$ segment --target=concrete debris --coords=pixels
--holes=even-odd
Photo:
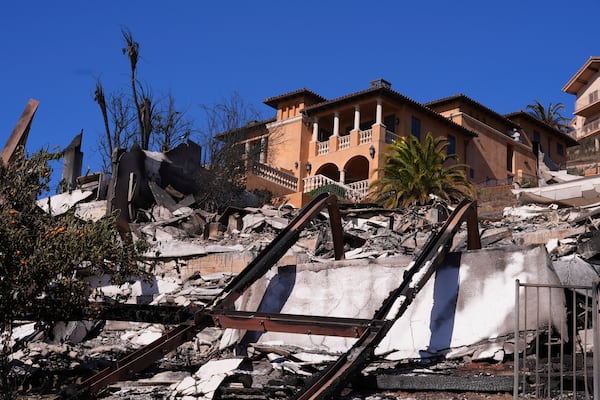
[[[230,359],[212,360],[201,366],[199,370],[194,374],[184,379],[176,385],[170,398],[175,399],[183,397],[206,400],[215,398],[215,393],[226,377],[239,368],[244,360],[243,358],[228,358]]]
[[[94,193],[91,191],[84,191],[77,189],[71,192],[58,194],[47,198],[38,200],[36,203],[40,208],[54,216],[62,215],[72,208],[78,203],[90,197]]]
[[[514,279],[552,285],[582,285],[599,280],[595,257],[600,255],[596,209],[527,206],[506,210],[503,220],[479,221],[483,250],[466,251],[466,232],[460,231],[455,235],[451,253],[433,278],[426,284],[405,315],[397,321],[375,352],[380,364],[376,371],[364,370],[362,380],[372,373],[375,380],[364,383],[379,388],[392,382],[400,388],[411,387],[405,379],[387,377],[409,360],[445,360],[453,366],[477,361],[493,364],[508,364],[516,348],[523,352],[537,337],[531,332],[524,341],[514,342]],[[390,291],[402,282],[403,274],[433,231],[438,229],[448,211],[439,204],[435,207],[412,208],[407,210],[342,209],[346,260],[334,261],[331,232],[326,214],[314,220],[275,268],[250,287],[236,303],[236,310],[369,319]],[[95,278],[91,300],[124,299],[131,304],[204,306],[221,293],[228,281],[245,267],[290,221],[296,210],[272,208],[230,208],[220,216],[195,209],[191,200],[180,206],[181,198],[175,191],[149,184],[157,203],[148,208],[149,221],[130,224],[135,236],[147,239],[154,247],[145,255],[156,264],[154,278],[150,283],[132,277],[130,283],[119,287],[109,284],[109,277]],[[249,398],[288,398],[298,383],[290,383],[285,377],[296,376],[300,381],[334,360],[355,342],[354,338],[212,329],[202,330],[196,337],[162,359],[153,374],[115,385],[109,398],[123,396],[139,400],[148,396],[178,399],[238,398],[240,392]],[[20,373],[29,377],[29,390],[35,390],[35,376],[52,375],[54,390],[161,337],[169,327],[159,324],[120,321],[92,322],[56,322],[50,335],[40,334],[34,322],[16,329],[12,360],[20,364]],[[568,305],[563,293],[555,292],[551,301],[553,309],[541,307],[538,318],[551,322],[557,332],[564,332]],[[103,202],[80,203],[82,215],[101,215]],[[536,318],[529,316],[527,330],[534,331]],[[75,205],[75,195],[61,204]],[[165,377],[165,369],[179,373]],[[458,379],[444,385],[461,385]],[[422,383],[415,379],[412,388]],[[487,312],[493,303],[494,313]]]
[[[526,352],[544,335],[552,336],[556,343],[565,343],[591,333],[585,323],[575,325],[576,333],[560,337],[556,332],[568,332],[566,322],[574,303],[582,315],[592,312],[585,294],[577,289],[547,292],[549,302],[519,322],[525,336],[515,338],[515,280],[552,286],[566,285],[587,286],[598,281],[600,270],[600,206],[566,207],[561,203],[540,202],[504,209],[502,218],[479,221],[482,250],[467,250],[467,231],[463,228],[454,236],[451,251],[433,277],[424,285],[406,313],[399,318],[375,350],[375,359],[357,379],[352,399],[376,398],[355,388],[365,387],[373,393],[387,389],[416,390],[436,384],[450,388],[478,386],[472,377],[482,378],[480,385],[508,391],[513,389],[500,373],[493,382],[483,380],[501,367],[509,371],[514,353]],[[116,208],[136,239],[143,238],[152,246],[144,256],[154,265],[154,276],[149,282],[133,276],[125,286],[110,285],[110,277],[85,277],[92,283],[91,301],[150,306],[176,306],[180,310],[201,309],[211,303],[243,269],[283,231],[298,211],[287,207],[229,207],[220,214],[197,209],[190,169],[199,159],[199,146],[189,142],[168,153],[145,152],[138,148],[116,155],[115,180],[108,184],[102,174],[77,179],[75,190],[38,201],[38,206],[55,216],[74,208],[78,217],[95,221]],[[391,291],[396,289],[432,234],[438,231],[452,210],[438,199],[433,206],[389,210],[373,207],[348,207],[341,210],[345,260],[334,260],[334,243],[327,212],[315,217],[279,262],[246,290],[234,304],[237,311],[370,320]],[[114,386],[105,397],[139,399],[290,398],[308,377],[334,361],[355,343],[357,338],[211,328],[193,334],[193,338],[161,358],[153,368]],[[10,359],[24,382],[22,391],[56,392],[104,368],[120,358],[162,337],[172,327],[159,323],[108,320],[57,322],[48,330],[31,321],[14,328]],[[474,364],[490,366],[492,372],[478,372],[461,381]],[[540,292],[526,292],[527,303]],[[452,380],[448,377],[459,370],[464,374]],[[536,191],[520,190],[530,196]],[[568,192],[576,191],[570,182]]]

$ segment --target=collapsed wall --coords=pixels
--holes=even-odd
[[[514,308],[515,280],[553,285],[560,284],[544,245],[475,250],[449,254],[432,279],[427,282],[404,315],[398,319],[376,350],[376,354],[391,360],[410,359],[443,355],[449,358],[464,356],[468,351],[464,348],[471,346],[471,354],[489,358],[496,353],[512,352],[513,343],[506,347],[504,341],[495,339],[514,335]],[[250,287],[236,304],[237,310],[292,314],[370,319],[391,291],[399,286],[411,261],[406,255],[380,259],[335,261],[281,267],[273,270]],[[257,332],[232,331],[224,336],[221,347],[226,347],[236,343],[283,344],[326,353],[341,353],[347,351],[355,340],[337,337],[269,332]],[[551,321],[558,332],[566,332],[565,301],[564,292],[552,291],[552,310],[543,304],[538,315],[522,316],[521,327],[527,322],[526,330],[536,329],[535,321]],[[528,292],[529,300],[534,301],[535,292]]]

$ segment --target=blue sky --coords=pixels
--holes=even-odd
[[[275,111],[262,104],[263,99],[305,87],[329,99],[367,88],[371,79],[383,78],[391,82],[393,89],[422,103],[462,92],[499,113],[518,111],[536,99],[545,104],[563,102],[570,117],[575,97],[561,92],[562,87],[591,55],[600,55],[596,21],[588,16],[600,16],[600,1],[583,0],[578,2],[511,0],[493,2],[479,1],[307,1],[295,2],[267,1],[64,1],[51,2],[34,0],[25,2],[2,2],[0,13],[0,147],[4,144],[30,97],[41,101],[26,145],[30,152],[43,147],[64,147],[83,129],[84,169],[98,170],[97,137],[103,133],[101,115],[92,97],[96,78],[100,77],[107,93],[128,89],[129,64],[122,52],[121,27],[129,28],[140,45],[141,60],[138,66],[138,78],[158,95],[172,93],[178,106],[200,125],[200,104],[212,104],[237,92],[264,113],[264,118],[273,116]]]

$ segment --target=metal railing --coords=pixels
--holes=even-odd
[[[521,398],[600,399],[598,375],[600,371],[599,358],[596,353],[598,342],[598,286],[579,286],[536,284],[525,284],[516,279],[515,300],[515,339],[514,362],[514,381],[513,396],[515,400]],[[552,321],[540,321],[540,308],[552,311],[554,307],[562,307],[564,304],[552,304],[552,295],[555,290],[572,293],[571,299],[566,301],[567,309],[571,310],[570,314],[562,312],[558,330],[552,326]],[[528,311],[535,315],[534,321],[527,321]],[[532,341],[532,345],[528,347],[528,339]],[[566,314],[568,321],[562,321]],[[528,331],[528,326],[536,326]],[[535,304],[530,304],[533,297]]]

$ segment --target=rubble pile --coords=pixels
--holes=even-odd
[[[144,256],[153,269],[151,281],[133,277],[127,285],[113,286],[108,277],[86,277],[93,288],[89,301],[107,305],[116,301],[133,307],[129,319],[111,310],[103,320],[57,322],[50,328],[27,322],[15,331],[11,359],[24,382],[20,390],[39,393],[64,391],[66,397],[85,378],[159,339],[220,296],[232,281],[285,230],[301,211],[285,206],[257,206],[248,195],[245,202],[216,213],[198,208],[190,181],[172,173],[197,164],[197,147],[189,143],[162,157],[134,150],[121,156],[115,181],[108,188],[102,174],[86,177],[76,190],[38,201],[39,206],[56,216],[74,207],[79,218],[98,219],[114,208],[120,210],[120,219],[134,237],[152,244]],[[467,250],[470,232],[462,225],[453,236],[449,255],[433,279],[426,283],[407,314],[397,321],[375,351],[376,360],[363,370],[347,399],[386,398],[386,389],[430,390],[432,376],[437,389],[511,392],[510,362],[515,349],[535,342],[536,334],[529,334],[523,344],[516,342],[510,329],[515,276],[545,283],[581,285],[597,281],[600,262],[600,206],[560,208],[554,205],[505,208],[503,218],[478,221],[482,250]],[[294,315],[329,316],[369,321],[390,292],[399,286],[412,263],[420,256],[431,237],[438,233],[454,209],[438,199],[431,206],[389,210],[370,205],[340,205],[344,260],[335,260],[336,245],[329,214],[323,210],[304,227],[277,264],[245,291],[235,303],[235,310],[252,312],[280,312]],[[319,371],[332,363],[352,345],[354,338],[210,328],[203,329],[131,380],[111,385],[102,395],[107,398],[161,398],[184,399],[234,398],[261,399],[289,398]],[[468,384],[455,377],[468,376],[474,362],[485,364],[493,383]],[[542,310],[543,317],[558,327],[564,323],[559,307]],[[555,295],[554,304],[565,303],[564,296]],[[130,180],[133,173],[138,179],[133,192]],[[444,382],[438,377],[450,375],[454,378]],[[580,310],[588,309],[577,299]],[[161,308],[160,317],[152,313]]]
[[[189,203],[182,209],[167,211],[158,206],[149,211],[151,221],[132,224],[132,231],[155,245],[146,255],[155,262],[154,282],[134,281],[128,285],[116,288],[97,280],[91,300],[126,297],[131,304],[176,305],[183,308],[205,306],[220,293],[233,276],[286,226],[296,211],[287,207],[229,208],[220,216],[191,208]],[[261,399],[287,398],[315,372],[337,358],[337,351],[299,347],[281,342],[249,341],[242,347],[230,330],[211,328],[199,332],[195,338],[165,356],[155,365],[132,381],[119,382],[103,394],[107,398],[140,398],[145,397],[181,399],[235,398]],[[110,321],[57,323],[50,332],[33,323],[25,324],[15,331],[14,351],[10,358],[16,363],[25,383],[21,389],[39,393],[58,391],[160,337],[170,328],[162,324]],[[480,221],[481,240],[485,248],[495,248],[545,243],[557,274],[565,282],[578,284],[598,277],[595,258],[600,252],[600,237],[597,233],[599,208],[574,209],[529,206],[506,209],[502,220]],[[416,255],[431,233],[440,227],[450,210],[440,202],[434,206],[397,210],[373,208],[348,208],[342,210],[346,259],[394,259],[399,256],[411,258]],[[403,373],[433,375],[459,371],[471,362],[475,353],[481,354],[477,358],[494,364],[506,362],[507,352],[487,352],[481,343],[473,343],[470,350],[463,349],[439,365],[428,360],[425,369],[422,362],[388,361],[384,358],[363,371],[363,384],[368,385],[368,376],[378,377]],[[297,242],[279,264],[329,263],[333,253],[328,219],[325,213],[303,230]],[[453,251],[465,250],[466,232],[460,230],[454,238]],[[387,398],[355,392],[350,398]],[[220,272],[214,266],[215,257],[221,258]]]

